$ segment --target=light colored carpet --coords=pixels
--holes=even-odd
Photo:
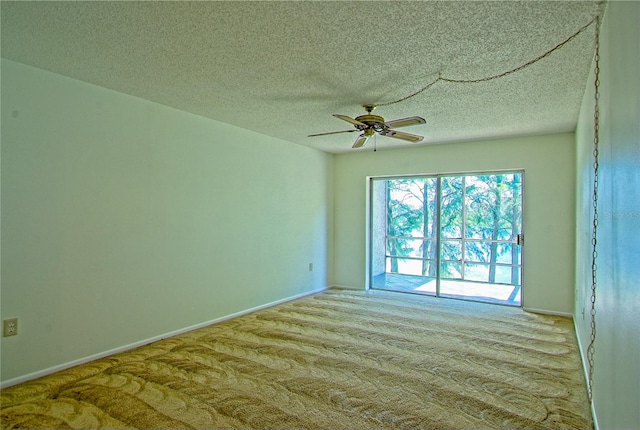
[[[528,314],[519,309],[387,292],[362,292],[331,290],[195,331],[2,390],[2,427],[90,428],[94,427],[179,428],[402,428],[457,429],[478,428],[592,428],[583,375],[571,319]]]

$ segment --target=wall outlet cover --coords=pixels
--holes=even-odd
[[[17,318],[13,318],[11,319],[5,319],[3,322],[3,335],[4,337],[17,335],[18,327],[18,320]]]

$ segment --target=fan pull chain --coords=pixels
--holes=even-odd
[[[590,319],[590,342],[587,349],[588,373],[588,393],[589,401],[593,402],[593,383],[594,363],[596,332],[596,309],[595,305],[596,299],[597,275],[597,241],[598,219],[598,197],[599,175],[599,106],[600,66],[599,68],[600,56],[599,50],[600,46],[599,40],[600,32],[600,21],[597,17],[596,28],[595,50],[594,65],[594,73],[595,77],[594,82],[594,127],[593,150],[593,174],[594,172],[592,201],[593,205],[593,215],[592,238],[591,242],[592,248],[591,274]]]
[[[559,43],[549,50],[529,61],[519,66],[496,75],[474,79],[458,79],[442,77],[440,72],[438,72],[438,77],[433,81],[416,91],[404,97],[390,102],[382,103],[377,103],[376,106],[387,106],[399,103],[418,95],[425,91],[440,81],[452,83],[479,83],[489,81],[500,78],[524,69],[545,58],[554,52],[560,49],[574,39],[588,28],[595,22],[599,27],[599,17],[597,16],[573,34],[563,41]]]

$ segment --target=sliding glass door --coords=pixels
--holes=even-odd
[[[523,172],[500,172],[479,174],[381,178],[374,178],[371,183],[370,288],[401,291],[521,306],[522,264],[522,192]]]

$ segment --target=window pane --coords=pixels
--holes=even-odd
[[[406,257],[422,258],[423,246],[423,240],[419,239],[393,238],[388,238],[387,243],[387,253],[389,256]]]
[[[494,272],[492,277],[491,271],[492,265],[487,264],[465,263],[464,278],[466,280],[480,282],[491,283],[520,285],[520,266],[513,266],[493,265]]]
[[[496,276],[495,283],[500,283],[516,285],[521,285],[520,278],[520,266],[496,266]]]
[[[422,255],[427,258],[433,260],[437,259],[437,252],[438,254],[437,244],[436,240],[426,240],[423,242],[423,246],[424,246]]]
[[[436,277],[437,273],[436,268],[437,270],[437,261],[435,260],[425,260],[424,263],[422,274],[422,276],[430,277],[432,278]]]
[[[444,238],[462,238],[462,195],[463,177],[457,177],[443,177],[441,182],[442,186],[441,199],[441,236]]]
[[[465,177],[465,206],[466,214],[465,237],[476,239],[501,240],[513,240],[514,235],[520,232],[521,226],[521,174],[488,174],[484,175],[470,176]]]
[[[388,199],[388,234],[392,236],[407,236],[433,238],[437,236],[437,225],[435,221],[437,194],[437,178],[400,178],[387,181]]]
[[[497,262],[501,263],[510,264],[520,264],[520,246],[514,244],[508,243],[498,244],[497,251]]]
[[[467,280],[481,282],[489,282],[489,265],[485,264],[477,264],[469,263],[465,264],[465,268],[464,279]]]
[[[492,254],[495,253],[494,260],[495,262],[505,264],[512,264],[512,260],[516,264],[520,264],[520,247],[516,245],[509,243],[483,242],[477,241],[465,241],[465,261],[472,262],[479,262],[490,263]]]
[[[387,257],[387,267],[386,269],[387,273],[396,273],[410,275],[422,276],[423,262],[422,260],[416,260],[403,258],[399,258]]]
[[[441,256],[442,260],[451,260],[460,261],[462,258],[462,240],[443,240],[441,243],[441,249],[442,247]]]
[[[461,279],[461,263],[457,262],[441,262],[441,268],[440,275],[441,273],[441,278],[446,279]]]
[[[421,237],[424,229],[424,221],[422,195],[422,190],[424,187],[424,180],[420,178],[401,178],[388,181],[388,235],[395,236],[412,236]]]
[[[489,242],[469,241],[465,241],[465,260],[475,262],[489,262],[490,257],[491,247]]]

